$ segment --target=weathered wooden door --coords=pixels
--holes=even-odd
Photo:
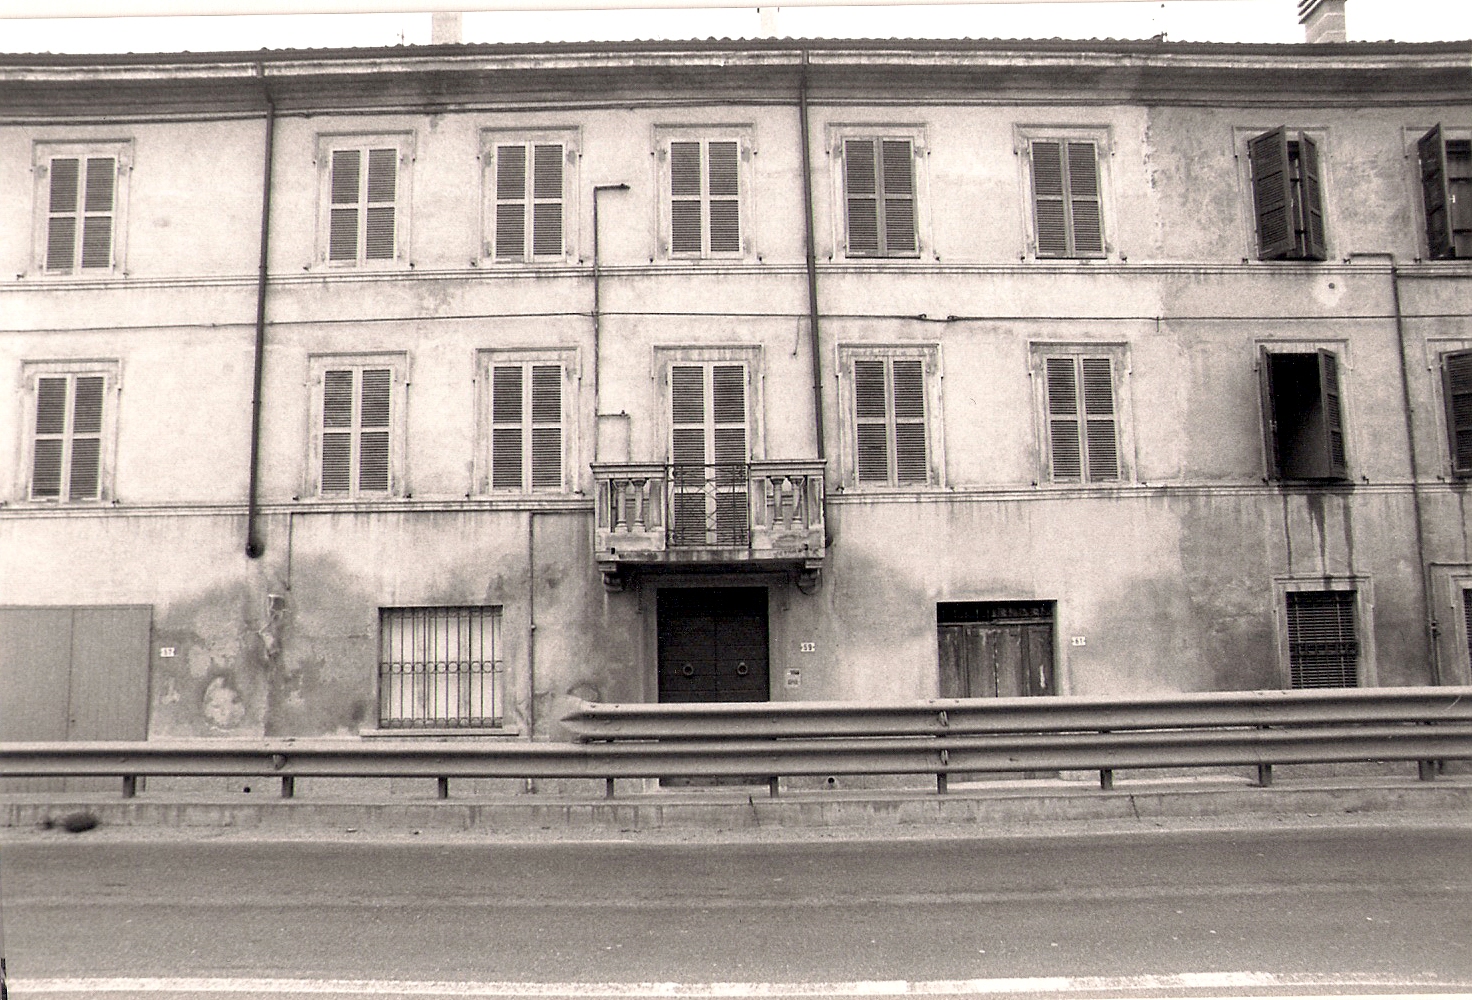
[[[769,694],[767,589],[763,588],[726,587],[722,588],[667,588],[659,590],[657,601],[658,641],[658,699],[662,702],[712,702],[767,701]]]
[[[1054,694],[1052,624],[1045,622],[939,624],[939,693],[941,697],[1012,697]]]

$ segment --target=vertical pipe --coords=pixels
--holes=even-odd
[[[812,391],[817,458],[824,461],[826,457],[822,393],[819,319],[815,244],[813,187],[811,163],[808,88],[809,52],[803,49],[799,95],[801,158],[803,177],[806,267],[812,376]]]
[[[248,497],[246,555],[252,559],[259,558],[265,550],[257,525],[261,402],[265,338],[265,314],[267,290],[270,210],[272,185],[275,108],[264,79],[263,64],[257,63],[257,73],[261,80],[262,93],[266,108],[258,271],[256,307]]]
[[[527,738],[533,738],[535,731],[535,702],[536,660],[535,651],[536,629],[535,600],[534,530],[536,513],[529,510],[527,514],[528,616],[528,658],[527,681],[528,688],[527,711]],[[532,779],[528,779],[529,791]]]

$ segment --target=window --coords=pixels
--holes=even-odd
[[[571,351],[484,351],[479,358],[479,380],[483,390],[480,401],[482,431],[477,479],[480,492],[563,492],[570,489],[569,472],[576,468],[572,445],[576,389],[575,353]]]
[[[505,708],[501,607],[459,607],[381,608],[379,614],[379,725],[384,728],[502,727]]]
[[[577,137],[575,130],[553,130],[530,133],[491,131],[482,133],[482,158],[486,168],[486,258],[498,262],[563,261],[575,250],[575,240],[569,238],[575,218],[570,206],[570,192],[576,191],[575,176]]]
[[[1075,258],[1104,256],[1105,249],[1103,236],[1098,151],[1094,140],[1032,139],[1029,145],[1037,258]]]
[[[938,484],[940,467],[934,416],[937,412],[936,386],[937,350],[932,347],[904,348],[851,348],[841,348],[841,371],[846,384],[847,425],[852,428],[852,483],[858,486],[909,486]]]
[[[322,138],[319,163],[324,163],[325,260],[332,265],[357,265],[390,263],[403,258],[407,231],[406,218],[409,154],[408,136],[339,136]]]
[[[1290,133],[1286,128],[1281,127],[1248,139],[1248,146],[1258,245],[1258,258],[1265,260],[1325,260],[1327,256],[1319,147],[1318,142],[1303,132]]]
[[[663,249],[670,257],[691,258],[743,257],[748,251],[745,175],[751,152],[749,129],[741,128],[727,134],[707,138],[696,135],[692,129],[673,128],[660,131],[660,156],[663,161],[661,218]]]
[[[401,485],[404,385],[402,357],[389,356],[377,358],[313,358],[316,425],[314,464],[316,494],[326,498],[356,498],[398,494]]]
[[[678,363],[669,367],[672,485],[671,544],[746,545],[749,541],[747,369],[744,363],[707,362],[694,364]]]
[[[1445,408],[1452,474],[1458,477],[1472,476],[1472,351],[1460,351],[1442,355],[1441,361],[1443,385],[1443,399]]]
[[[110,489],[111,442],[114,434],[117,379],[117,363],[73,365],[63,362],[42,362],[26,364],[29,419],[29,479],[28,496],[31,500],[61,502],[97,501],[109,498]]]
[[[1288,645],[1289,687],[1294,689],[1355,687],[1359,684],[1358,670],[1360,647],[1356,625],[1356,592],[1352,590],[1326,590],[1322,591],[1290,591],[1286,593],[1286,628]]]
[[[1449,139],[1445,137],[1441,126],[1437,125],[1419,140],[1418,149],[1428,255],[1433,259],[1472,258],[1472,142],[1465,138]]]
[[[892,135],[875,137],[843,137],[840,144],[846,227],[845,255],[852,258],[873,257],[913,258],[920,256],[917,224],[916,137]]]
[[[38,260],[46,274],[110,274],[121,267],[121,224],[126,197],[126,179],[132,151],[126,141],[96,144],[38,143],[35,152]]]
[[[1347,478],[1345,437],[1336,353],[1323,349],[1304,352],[1274,352],[1261,346],[1259,371],[1269,479],[1289,480],[1342,480]]]
[[[1032,375],[1038,388],[1037,401],[1041,451],[1045,458],[1044,480],[1063,483],[1104,483],[1129,479],[1125,381],[1129,370],[1126,345],[1105,343],[1085,344],[1034,343],[1032,347]]]

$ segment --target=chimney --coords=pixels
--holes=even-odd
[[[1345,0],[1298,0],[1299,22],[1305,26],[1305,40],[1309,43],[1341,43],[1347,40],[1346,27]]]
[[[431,43],[437,45],[462,43],[462,13],[432,13]]]

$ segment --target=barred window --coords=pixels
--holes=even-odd
[[[1286,593],[1290,688],[1333,688],[1358,686],[1359,644],[1355,617],[1356,592],[1352,590],[1332,591],[1300,591]]]
[[[504,667],[501,635],[502,609],[498,606],[381,608],[379,635],[379,723],[383,728],[500,727],[505,723]]]

